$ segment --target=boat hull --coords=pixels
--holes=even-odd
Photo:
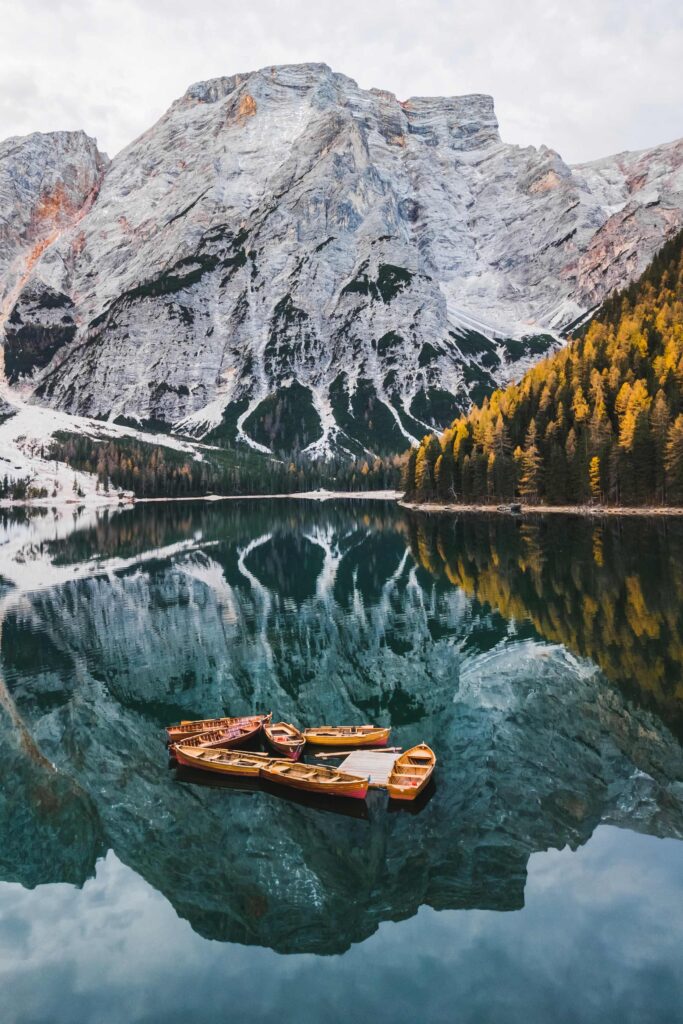
[[[406,787],[399,787],[390,783],[387,787],[390,799],[410,801],[415,800],[420,793],[425,789],[431,777],[431,772],[426,776],[424,780],[414,786]]]
[[[285,758],[292,761],[298,761],[300,758],[305,744],[301,744],[295,747],[288,745],[278,743],[268,738],[268,745],[277,753],[279,758]]]

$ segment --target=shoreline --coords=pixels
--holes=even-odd
[[[428,514],[492,514],[524,517],[526,515],[570,515],[588,518],[620,517],[683,517],[683,506],[648,506],[644,507],[568,505],[561,506],[523,505],[520,512],[512,513],[509,508],[496,505],[405,501],[400,491],[318,491],[262,494],[202,495],[138,498],[128,492],[121,496],[106,497],[89,494],[82,499],[74,498],[4,499],[0,499],[0,509],[27,508],[39,508],[59,510],[78,509],[100,510],[107,508],[122,510],[145,504],[196,502],[210,503],[231,501],[282,500],[313,501],[350,500],[391,501],[403,509]]]
[[[584,505],[570,506],[522,505],[521,512],[512,513],[509,508],[495,505],[416,502],[411,502],[400,499],[396,503],[404,509],[431,514],[439,514],[482,513],[523,517],[528,514],[553,514],[582,516],[588,518],[602,518],[608,516],[683,517],[683,507],[663,506],[632,507],[626,506],[588,506]]]
[[[280,500],[287,499],[321,501],[352,499],[357,500],[388,501],[400,503],[401,491],[359,491],[347,492],[318,490],[316,491],[265,494],[205,495],[193,495],[177,497],[160,497],[138,498],[126,492],[121,498],[117,495],[107,498],[103,496],[95,498],[93,494],[88,494],[82,499],[70,497],[66,498],[6,499],[0,499],[0,509],[25,508],[40,508],[55,509],[82,508],[97,509],[108,508],[123,509],[142,504],[161,503],[242,501],[247,500]]]
[[[211,502],[249,500],[277,500],[288,499],[321,501],[351,499],[364,499],[376,501],[399,501],[402,492],[396,491],[357,491],[349,492],[317,490],[316,491],[263,494],[214,495],[216,494],[171,498],[135,498],[129,503],[133,504],[148,503],[159,503],[171,501],[204,501]]]
[[[27,508],[42,508],[62,511],[77,509],[101,510],[107,508],[122,510],[145,504],[196,502],[216,503],[229,501],[286,500],[330,501],[349,500],[389,501],[406,510],[428,514],[492,514],[524,517],[526,515],[570,515],[588,518],[619,517],[683,517],[683,507],[665,506],[632,507],[626,506],[571,506],[523,505],[520,512],[512,513],[509,508],[496,505],[405,501],[400,491],[318,491],[262,494],[202,495],[138,498],[129,493],[107,498],[90,494],[81,499],[76,498],[0,499],[0,509]]]

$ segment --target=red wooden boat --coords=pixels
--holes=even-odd
[[[266,715],[245,716],[198,720],[186,720],[166,728],[168,743],[172,744],[183,741],[196,735],[218,730],[228,730],[236,726],[247,725],[251,728],[255,727],[257,733],[266,721],[270,721],[272,714]]]
[[[264,723],[263,730],[267,742],[280,756],[295,761],[299,759],[306,743],[304,736],[296,727],[289,723],[281,722],[273,723],[269,721]]]
[[[170,750],[172,755],[176,757],[176,751],[179,746],[189,749],[199,748],[206,749],[227,749],[244,746],[257,737],[261,730],[261,721],[257,719],[241,719],[226,728],[211,730],[207,732],[196,734],[175,744],[172,744]]]

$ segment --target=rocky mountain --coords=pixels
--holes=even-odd
[[[195,84],[156,124],[108,163],[85,136],[60,134],[9,140],[0,150],[0,212],[20,207],[2,230],[5,364],[8,380],[31,389],[35,400],[74,413],[140,423],[232,443],[237,440],[268,451],[397,450],[522,370],[558,341],[560,331],[642,270],[664,239],[683,222],[683,141],[571,168],[552,149],[517,146],[502,142],[490,96],[398,99],[388,92],[364,89],[322,64],[271,68]]]

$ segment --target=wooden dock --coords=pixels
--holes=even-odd
[[[370,787],[381,788],[386,788],[392,770],[396,760],[400,755],[396,753],[386,753],[371,751],[367,751],[360,749],[349,754],[339,766],[339,770],[368,778]]]

